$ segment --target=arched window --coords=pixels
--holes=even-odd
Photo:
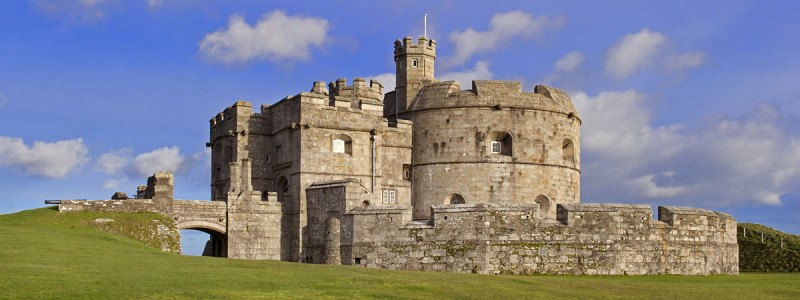
[[[278,202],[284,202],[289,197],[290,189],[289,183],[287,179],[286,178],[282,176],[276,182],[276,190],[278,194]]]
[[[496,155],[503,155],[512,156],[512,137],[510,133],[504,132],[492,132],[487,135],[487,142],[488,153]]]
[[[573,163],[575,162],[575,150],[574,143],[569,139],[564,139],[563,143],[562,144],[562,159],[565,161]]]
[[[450,204],[465,204],[465,200],[463,196],[457,193],[453,193],[447,197],[446,202]]]
[[[349,136],[342,134],[338,134],[333,137],[332,149],[334,153],[343,153],[352,155],[352,140]]]
[[[534,201],[539,204],[539,214],[542,216],[547,216],[549,215],[550,205],[550,200],[547,196],[543,195],[538,195],[535,199]]]

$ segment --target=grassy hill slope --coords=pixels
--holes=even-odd
[[[800,236],[785,233],[759,224],[745,223],[738,224],[738,238],[740,250],[740,271],[777,272],[800,272]]]
[[[0,217],[0,298],[98,298],[103,299],[138,298],[379,298],[538,299],[542,298],[595,299],[631,298],[666,299],[702,298],[707,299],[791,299],[800,295],[800,274],[747,274],[736,276],[504,276],[379,270],[347,266],[330,266],[267,261],[254,261],[182,256],[163,252],[136,240],[96,230],[88,225],[103,214],[91,213],[76,213],[60,214],[49,207]]]

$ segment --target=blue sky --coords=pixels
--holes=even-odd
[[[694,206],[729,212],[742,222],[755,222],[800,234],[800,41],[800,3],[793,1],[364,1],[348,1],[331,4],[326,1],[55,0],[3,1],[0,5],[0,184],[0,214],[42,206],[42,200],[73,198],[108,199],[115,190],[131,193],[157,168],[176,171],[176,197],[183,199],[209,199],[208,119],[238,99],[264,105],[311,88],[312,82],[358,77],[376,78],[391,88],[393,40],[409,35],[418,36],[423,32],[422,14],[428,13],[428,36],[438,41],[436,74],[438,79],[456,79],[466,86],[471,79],[521,80],[526,91],[541,83],[564,89],[572,96],[584,121],[582,131],[582,201]]]

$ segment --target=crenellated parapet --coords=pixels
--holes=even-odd
[[[370,80],[368,86],[364,78],[355,78],[351,85],[347,85],[347,80],[344,78],[340,78],[335,81],[328,84],[329,97],[331,106],[349,106],[356,109],[366,109],[371,110],[379,106],[382,113],[383,105],[383,97],[382,84],[375,80]],[[317,90],[317,82],[313,90]]]
[[[594,274],[617,275],[672,274],[693,275],[738,274],[738,246],[736,242],[736,220],[727,214],[700,209],[681,207],[659,207],[659,220],[653,220],[653,210],[647,205],[611,204],[580,204],[558,205],[558,219],[543,217],[537,204],[498,205],[489,203],[473,204],[435,205],[431,206],[431,219],[425,222],[403,222],[401,211],[381,207],[352,209],[343,213],[342,224],[351,224],[352,235],[341,246],[348,254],[340,263],[382,268],[482,273],[549,274]]]
[[[415,43],[414,39],[410,35],[401,40],[399,39],[394,42],[394,52],[395,56],[409,54],[422,54],[429,55],[435,57],[436,41],[423,36],[419,37]]]

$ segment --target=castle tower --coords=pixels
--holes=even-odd
[[[424,36],[418,38],[416,45],[411,37],[406,37],[402,40],[396,40],[394,44],[394,58],[396,65],[396,104],[397,113],[406,111],[423,85],[434,82],[434,67],[436,42]]]

